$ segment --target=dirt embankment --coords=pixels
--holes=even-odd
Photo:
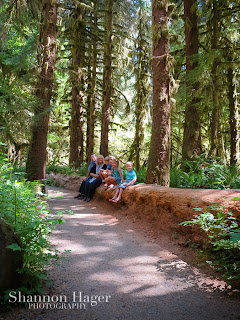
[[[194,241],[199,241],[202,237],[197,227],[184,227],[179,225],[180,222],[191,220],[196,212],[195,208],[203,208],[212,204],[216,203],[216,206],[223,206],[230,211],[240,220],[240,190],[227,190],[205,189],[191,189],[169,188],[163,187],[156,185],[149,185],[140,183],[134,186],[130,186],[127,190],[123,192],[123,202],[119,204],[112,204],[112,206],[121,206],[123,210],[127,210],[128,214],[134,215],[137,218],[152,224],[153,229],[161,231],[172,231],[175,237],[180,237],[189,238]],[[51,178],[60,185],[65,188],[77,192],[83,177],[57,174],[52,174]],[[109,190],[105,191],[102,187],[99,187],[94,195],[95,199],[107,201],[113,194],[115,190]]]

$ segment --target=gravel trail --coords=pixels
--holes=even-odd
[[[105,209],[95,201],[88,203],[74,199],[74,193],[63,189],[48,187],[51,198],[48,202],[52,211],[65,210],[72,210],[74,214],[63,214],[66,223],[60,225],[51,237],[52,245],[61,252],[65,250],[71,250],[64,259],[60,260],[59,265],[49,269],[49,277],[52,281],[52,285],[47,294],[58,301],[53,308],[39,310],[25,309],[13,317],[17,320],[49,320],[53,319],[60,320],[125,320],[202,320],[206,319],[217,320],[231,320],[240,319],[240,300],[214,290],[223,284],[205,276],[198,270],[180,259],[172,247],[168,248],[165,240],[153,241],[144,225],[139,232],[134,221],[125,216],[109,212],[109,206]]]

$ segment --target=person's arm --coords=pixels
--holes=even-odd
[[[98,173],[99,174],[97,174],[91,175],[96,178],[100,178],[103,179],[102,174],[101,173],[107,168],[106,164],[103,164],[102,170],[101,168]]]
[[[83,180],[87,180],[89,176],[90,172],[90,170],[88,168],[87,175]]]
[[[90,173],[90,177],[96,177],[96,164],[94,164],[94,165],[91,169]]]
[[[124,181],[124,180],[121,168],[119,166],[118,171],[119,173],[122,181]]]
[[[133,180],[128,183],[127,182],[127,186],[130,186],[131,184],[136,182],[137,178],[134,178]]]
[[[99,175],[94,173],[90,173],[91,177],[99,178],[100,176]]]
[[[94,167],[94,163],[91,159],[91,161],[88,167],[87,176],[86,178],[83,179],[86,180],[90,177],[88,176],[92,176],[90,174],[92,171],[93,165]]]

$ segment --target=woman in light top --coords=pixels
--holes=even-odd
[[[84,201],[88,202],[91,200],[96,188],[100,186],[102,182],[102,180],[99,175],[99,171],[102,169],[106,169],[107,167],[105,163],[104,165],[104,157],[101,155],[99,155],[96,162],[91,170],[90,175],[91,179],[87,181],[86,180],[85,189],[85,196]]]

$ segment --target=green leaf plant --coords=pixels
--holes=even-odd
[[[192,220],[183,222],[179,225],[189,226],[190,225],[197,225],[201,230],[205,232],[208,238],[208,243],[202,251],[206,257],[206,262],[210,264],[216,270],[221,272],[227,281],[227,284],[235,288],[240,288],[240,231],[236,217],[231,212],[227,212],[224,208],[220,208],[214,205],[203,208],[195,208],[199,213],[195,215]]]
[[[44,281],[47,280],[46,269],[50,264],[56,261],[59,257],[59,252],[51,248],[49,240],[49,236],[56,225],[65,222],[59,214],[51,214],[45,199],[37,193],[36,189],[37,182],[30,182],[23,179],[22,181],[12,180],[9,179],[9,173],[6,168],[8,163],[0,152],[0,177],[1,181],[0,186],[0,215],[12,228],[14,232],[16,232],[20,239],[21,244],[13,243],[7,247],[13,250],[21,250],[23,257],[23,265],[16,271],[20,274],[22,286],[20,290],[28,293],[39,292],[43,292]],[[8,288],[11,289],[19,289],[17,288]]]

